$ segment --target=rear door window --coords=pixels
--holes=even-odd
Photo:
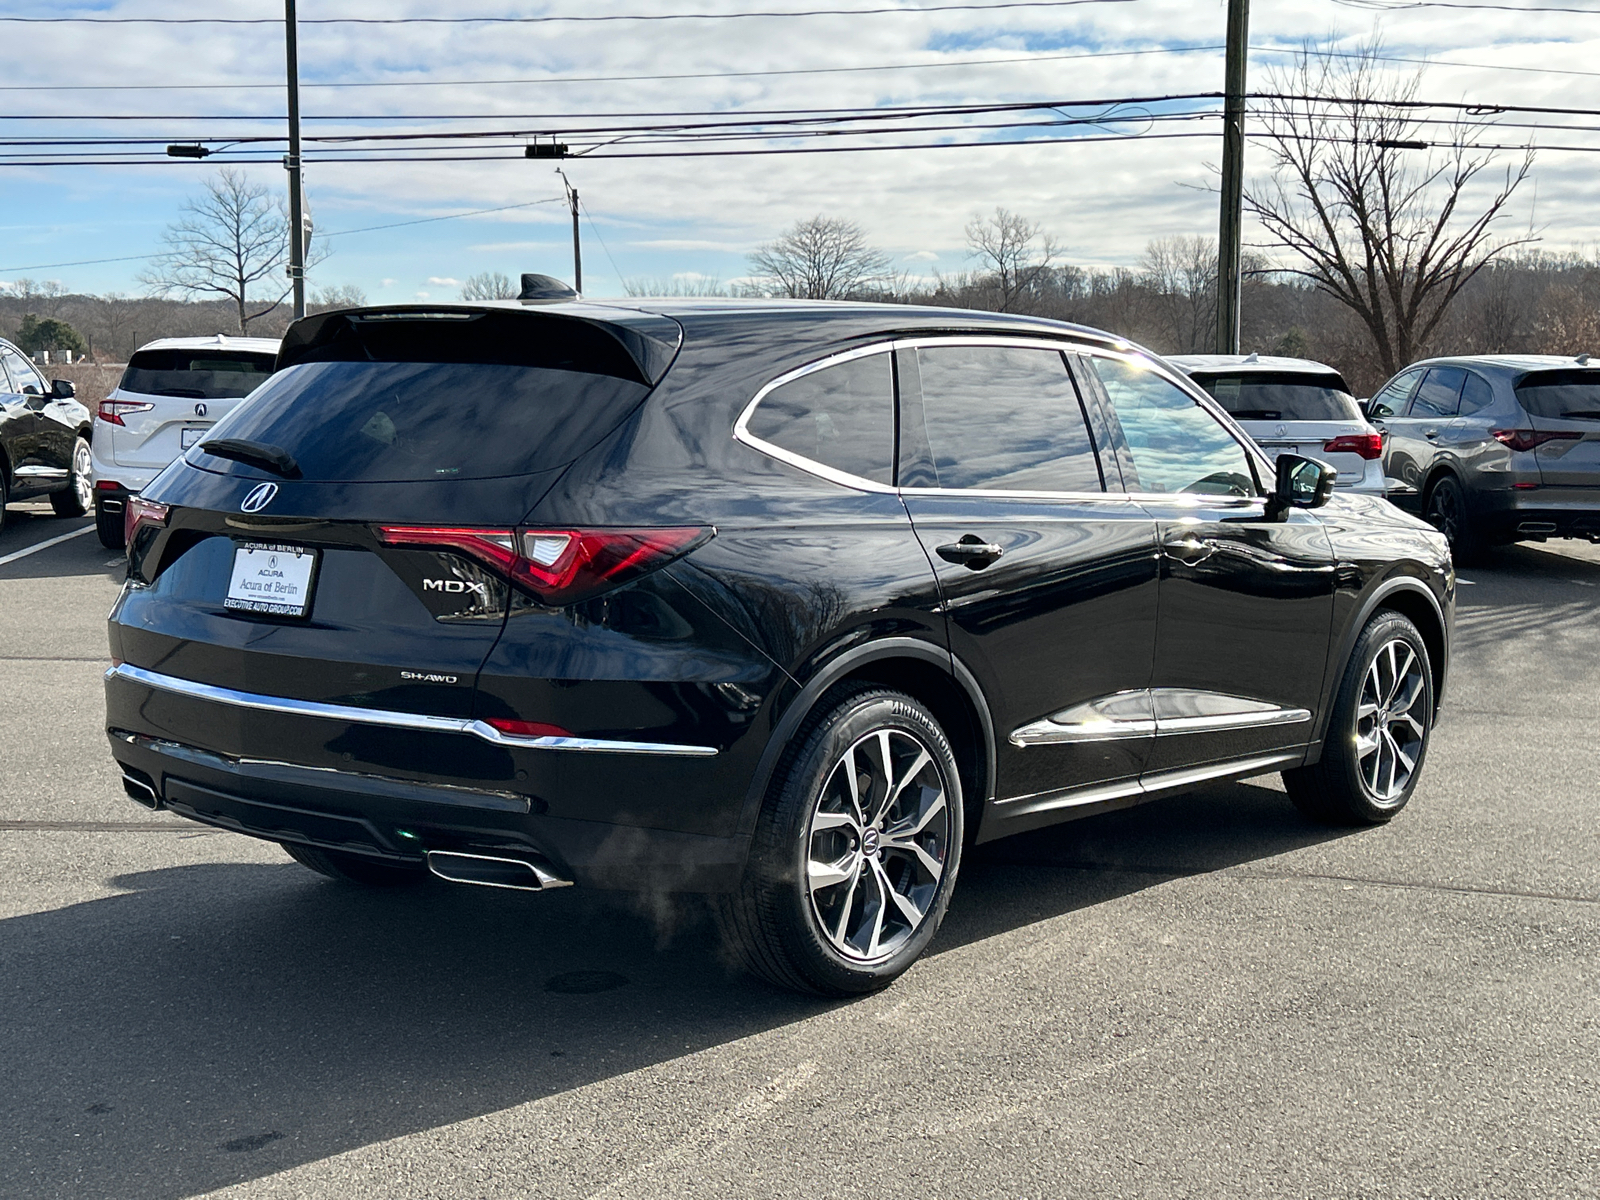
[[[1238,420],[1354,422],[1362,417],[1342,378],[1335,374],[1317,375],[1294,373],[1242,372],[1234,374],[1197,374],[1192,378]]]
[[[200,349],[157,349],[138,351],[130,359],[120,385],[120,390],[148,395],[171,396],[203,400],[236,398],[246,396],[271,375],[276,358],[269,354],[204,348]]]
[[[1127,481],[1128,491],[1152,493],[1186,493],[1247,497],[1256,495],[1255,477],[1246,451],[1221,422],[1185,392],[1152,369],[1119,359],[1094,356],[1087,358],[1105,389],[1137,476]]]
[[[894,381],[891,354],[886,350],[814,370],[773,388],[759,403],[745,424],[746,433],[778,449],[855,477],[887,485],[893,484],[894,440]]]
[[[1104,490],[1100,468],[1079,398],[1060,352],[1043,347],[953,346],[921,346],[914,351],[920,380],[921,406],[936,488],[1018,491],[1079,492]]]
[[[1516,385],[1516,395],[1523,409],[1531,415],[1556,419],[1577,419],[1600,420],[1600,370],[1558,370],[1530,373]]]
[[[1429,369],[1417,391],[1407,415],[1414,418],[1450,418],[1457,415],[1461,391],[1467,374],[1460,368],[1436,367]]]

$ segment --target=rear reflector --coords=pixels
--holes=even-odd
[[[1528,429],[1497,429],[1491,431],[1491,436],[1514,450],[1523,451],[1531,450],[1542,444],[1554,440],[1579,440],[1583,435],[1576,431],[1539,431]]]
[[[573,736],[571,731],[553,724],[509,718],[487,718],[486,723],[502,733],[520,737],[554,737],[569,738]]]
[[[1383,437],[1377,433],[1368,434],[1342,435],[1324,443],[1323,450],[1327,453],[1355,453],[1365,460],[1375,460],[1383,455]]]
[[[384,545],[457,549],[490,567],[549,607],[561,607],[594,597],[666,565],[714,536],[714,529],[707,527],[584,530],[482,529],[454,527],[380,527],[379,536]]]
[[[129,498],[124,514],[124,540],[131,550],[136,534],[141,527],[148,524],[158,526],[164,525],[169,515],[169,506],[136,496]]]
[[[119,426],[124,426],[123,416],[150,411],[154,408],[153,402],[140,402],[108,399],[100,401],[95,415],[97,419]]]

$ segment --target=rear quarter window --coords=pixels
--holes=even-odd
[[[130,359],[119,386],[124,391],[150,395],[174,396],[195,399],[221,399],[244,397],[267,379],[274,369],[274,355],[220,350],[153,349],[136,352]]]
[[[887,485],[893,483],[894,437],[894,383],[891,356],[886,350],[814,370],[773,388],[754,409],[744,427],[747,433],[761,441],[802,458],[858,478]]]

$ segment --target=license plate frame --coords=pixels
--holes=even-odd
[[[194,426],[184,427],[180,432],[180,449],[186,451],[198,442],[211,427],[207,426]]]
[[[228,585],[222,606],[229,611],[302,619],[310,615],[320,561],[320,553],[313,548],[278,543],[236,542]]]

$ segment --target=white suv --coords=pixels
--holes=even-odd
[[[105,547],[119,550],[124,544],[123,519],[127,501],[272,373],[280,341],[218,334],[211,337],[166,338],[147,343],[132,355],[120,384],[97,406],[91,442],[97,532]]]
[[[1272,459],[1285,452],[1324,461],[1337,469],[1337,489],[1383,497],[1386,488],[1383,467],[1384,435],[1364,418],[1341,375],[1331,366],[1303,359],[1252,355],[1180,355],[1166,359],[1214,397]]]

